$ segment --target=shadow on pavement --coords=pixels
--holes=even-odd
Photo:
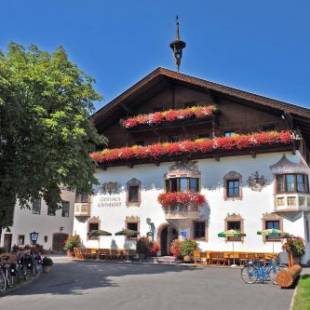
[[[55,263],[51,272],[47,274],[42,274],[39,279],[30,284],[29,286],[23,287],[12,292],[8,295],[26,295],[43,294],[76,295],[80,295],[87,294],[87,290],[96,288],[113,287],[118,287],[117,282],[112,277],[124,277],[130,275],[137,275],[160,274],[172,272],[181,272],[191,270],[197,270],[197,267],[186,266],[151,264],[137,264],[93,262],[71,261],[69,262]]]

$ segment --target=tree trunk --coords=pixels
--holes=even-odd
[[[300,265],[293,265],[293,266],[288,268],[284,270],[279,271],[276,277],[276,281],[278,285],[282,288],[287,288],[293,286],[301,272],[302,268]]]

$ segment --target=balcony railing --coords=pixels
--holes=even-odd
[[[310,211],[310,195],[308,194],[294,193],[290,194],[289,193],[285,194],[276,194],[275,197],[275,211],[278,212],[293,212],[306,211]]]
[[[89,217],[90,215],[90,204],[88,203],[75,203],[74,206],[74,215],[77,217]]]
[[[194,205],[178,205],[180,206],[168,207],[164,207],[165,214],[166,220],[173,220],[180,219],[178,220],[185,219],[198,219],[200,216],[199,207]]]

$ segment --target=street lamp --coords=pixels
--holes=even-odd
[[[39,233],[35,232],[31,232],[30,235],[30,240],[33,245],[35,245],[38,239]]]

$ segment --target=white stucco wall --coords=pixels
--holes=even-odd
[[[46,249],[52,249],[53,233],[63,233],[72,234],[75,194],[74,192],[62,191],[62,200],[70,202],[69,217],[62,217],[61,209],[57,210],[55,216],[47,215],[47,206],[43,199],[41,202],[41,210],[40,214],[32,214],[32,209],[21,209],[18,203],[15,207],[14,213],[13,226],[9,227],[9,231],[4,229],[1,236],[1,246],[3,246],[4,240],[4,235],[8,233],[12,233],[12,246],[17,244],[18,235],[25,235],[25,245],[30,245],[30,232],[39,232],[37,244],[41,245]],[[47,236],[47,242],[44,241],[44,236]]]
[[[262,217],[264,213],[270,213],[274,211],[274,183],[270,167],[281,159],[284,153],[272,153],[268,154],[260,154],[255,158],[248,156],[222,157],[219,162],[212,159],[197,160],[197,165],[201,173],[201,192],[207,198],[207,205],[201,209],[202,219],[205,217],[208,221],[208,241],[199,242],[201,250],[212,250],[231,251],[232,243],[218,237],[218,233],[225,229],[224,220],[228,214],[239,214],[244,220],[244,231],[246,235],[243,242],[235,242],[235,251],[245,251],[272,252],[272,242],[264,242],[262,237],[257,235],[257,231],[262,229]],[[150,218],[155,225],[156,231],[161,224],[166,223],[164,211],[157,200],[158,194],[164,191],[164,175],[173,163],[161,163],[159,167],[152,164],[138,165],[131,168],[125,166],[110,168],[106,170],[98,170],[96,176],[101,184],[105,182],[118,182],[122,185],[121,198],[121,206],[115,207],[99,207],[98,202],[104,195],[99,192],[100,186],[96,187],[91,203],[91,217],[100,217],[100,229],[114,233],[125,227],[125,216],[138,216],[140,220],[140,235],[144,236],[150,229],[145,219]],[[242,200],[224,200],[223,177],[230,171],[235,171],[242,175]],[[139,207],[126,207],[126,183],[132,178],[136,178],[142,182],[141,203]],[[305,238],[304,214],[300,212],[298,218],[292,220],[292,215],[283,217],[283,231]],[[79,234],[87,247],[98,247],[98,241],[87,239],[87,219],[74,218],[74,233]],[[267,184],[260,193],[250,189],[247,184],[248,177],[257,171],[267,179]],[[109,247],[116,244],[120,248],[124,248],[124,237],[100,237],[100,247]],[[289,152],[285,154],[288,159],[294,162],[299,162],[300,155],[298,151],[295,156]],[[307,242],[307,253],[303,261],[310,260],[310,244]],[[275,241],[274,246],[275,252],[280,252],[282,244]]]

